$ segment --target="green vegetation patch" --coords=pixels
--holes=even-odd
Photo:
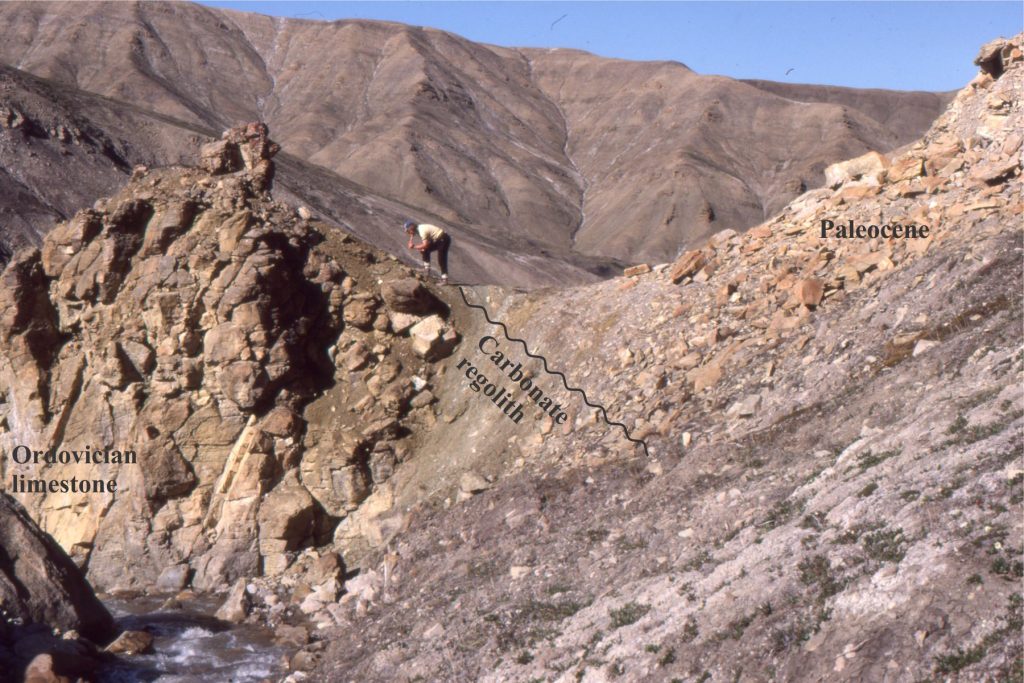
[[[862,545],[869,558],[884,562],[900,562],[905,555],[905,539],[901,529],[891,529],[874,531],[864,536],[862,540]]]
[[[902,451],[898,449],[894,449],[875,454],[870,449],[857,457],[857,467],[863,472],[891,458],[899,456]]]
[[[631,601],[619,608],[609,610],[609,614],[611,621],[611,628],[615,629],[633,624],[635,623],[650,611],[651,606],[647,604],[642,604]]]

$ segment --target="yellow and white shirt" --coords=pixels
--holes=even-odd
[[[434,243],[440,240],[446,234],[443,230],[437,226],[430,224],[418,224],[417,228],[417,232],[421,240],[425,242]]]

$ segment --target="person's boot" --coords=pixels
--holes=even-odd
[[[445,285],[449,284],[448,283],[448,275],[446,274],[442,274],[441,277],[441,283]]]
[[[423,266],[423,273],[425,277],[429,279],[431,275],[431,271],[430,266],[428,263],[424,263]]]

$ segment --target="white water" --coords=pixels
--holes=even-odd
[[[274,645],[266,631],[247,626],[231,626],[208,616],[217,606],[198,601],[187,610],[158,610],[153,604],[147,605],[140,600],[110,600],[105,603],[123,629],[146,630],[154,635],[154,654],[120,658],[118,664],[106,668],[100,675],[99,683],[258,683],[267,679],[277,680],[285,675],[283,649]]]

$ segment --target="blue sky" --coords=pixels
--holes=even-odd
[[[792,82],[916,90],[952,90],[964,86],[977,71],[971,62],[981,44],[999,35],[1009,36],[1024,30],[1021,2],[439,2],[325,2],[211,1],[204,4],[277,16],[322,20],[353,18],[382,19],[446,30],[479,42],[508,46],[580,48],[603,56],[642,60],[675,60],[701,73]]]

